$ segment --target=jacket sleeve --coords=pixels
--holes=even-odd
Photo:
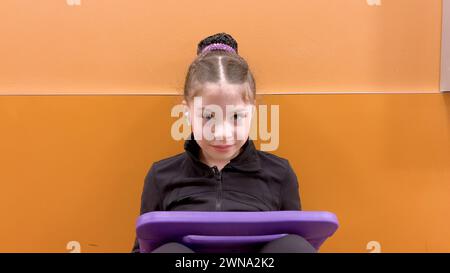
[[[157,185],[155,178],[156,174],[155,165],[153,164],[146,176],[144,180],[144,184],[142,193],[141,198],[141,202],[140,215],[141,215],[147,212],[161,210],[161,194],[160,190]],[[139,244],[136,236],[134,245],[132,249],[132,253],[140,253]]]
[[[282,182],[282,186],[280,194],[280,203],[281,205],[280,210],[301,210],[301,204],[300,200],[299,187],[296,174],[287,160],[287,165],[286,176]]]

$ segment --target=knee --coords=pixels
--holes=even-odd
[[[180,243],[174,242],[168,242],[170,243],[166,243],[153,250],[152,253],[194,253],[194,251],[186,246]]]
[[[299,235],[295,234],[289,234],[282,238],[280,238],[287,242],[291,242],[297,246],[293,248],[293,249],[299,253],[315,253],[317,252],[315,248],[303,237]]]
[[[263,253],[317,253],[316,249],[303,237],[295,234],[288,234],[288,235],[270,242],[263,247],[260,252]]]

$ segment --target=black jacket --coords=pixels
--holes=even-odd
[[[220,172],[216,166],[210,167],[199,160],[200,148],[191,133],[191,140],[186,140],[184,146],[185,152],[176,155],[153,163],[145,179],[141,201],[140,214],[152,211],[262,211],[285,210],[301,210],[301,206],[297,178],[292,168],[287,160],[269,153],[257,150],[252,140],[247,139],[240,154],[229,162]],[[139,245],[136,239],[132,252],[139,252]]]

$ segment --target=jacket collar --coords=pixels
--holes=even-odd
[[[259,156],[253,142],[249,137],[245,142],[240,153],[226,165],[245,172],[251,172],[260,170],[261,168]],[[199,160],[199,154],[201,149],[194,137],[193,133],[191,133],[190,138],[187,139],[184,144],[184,148],[189,157],[194,163],[194,164],[206,166],[206,167],[211,168]]]

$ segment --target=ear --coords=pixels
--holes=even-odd
[[[189,111],[189,106],[188,102],[184,99],[183,98],[182,104],[185,110],[183,111]]]
[[[191,118],[189,114],[190,111],[189,106],[186,101],[187,100],[183,100],[182,103],[183,107],[184,107],[183,111],[183,115],[185,116],[188,126],[190,126],[191,122]]]

